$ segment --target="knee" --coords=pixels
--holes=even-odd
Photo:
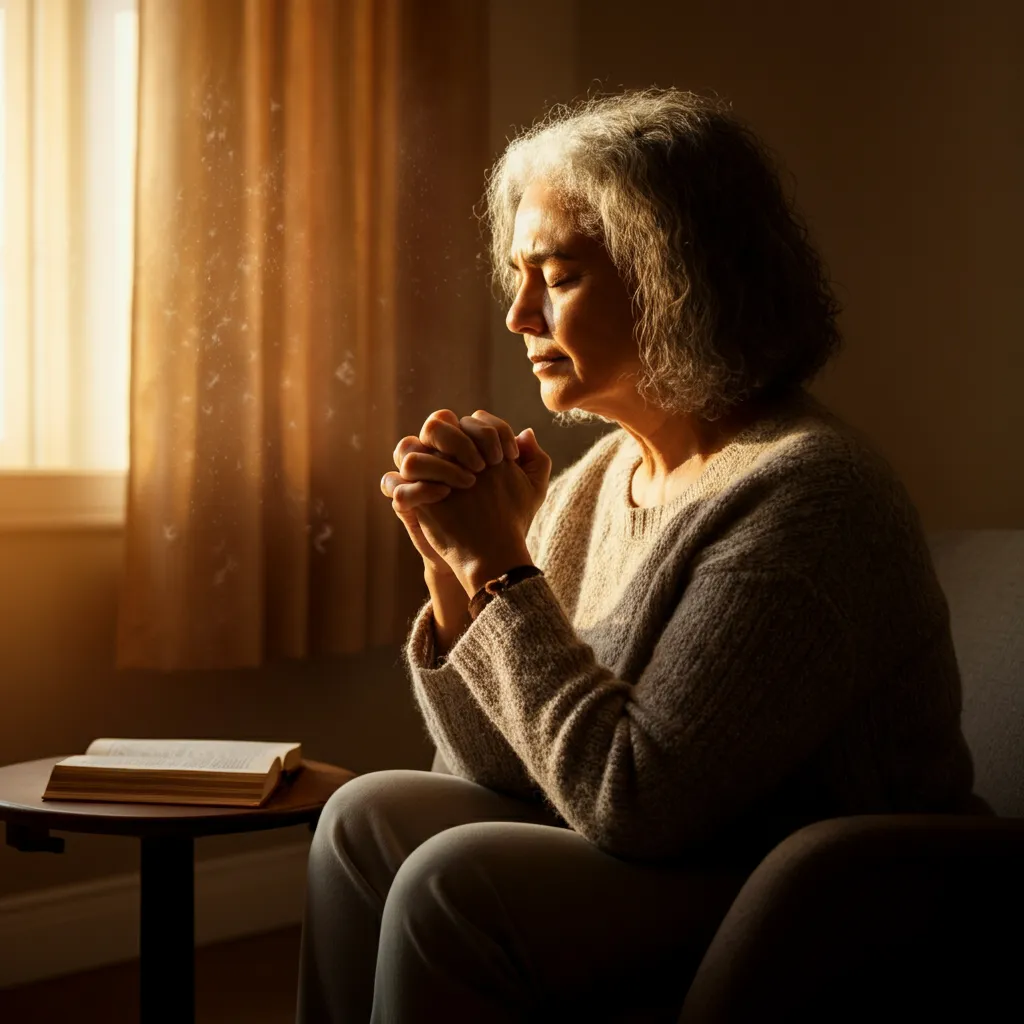
[[[311,872],[326,870],[337,863],[343,850],[349,850],[370,841],[379,831],[381,817],[386,817],[409,799],[410,777],[421,773],[399,769],[372,772],[357,776],[336,790],[326,802],[318,819],[310,849],[309,868]]]
[[[408,856],[396,874],[384,910],[384,926],[407,936],[417,935],[420,941],[450,941],[451,935],[460,931],[460,923],[481,913],[485,915],[501,887],[494,876],[500,873],[502,860],[501,848],[507,841],[510,822],[473,822],[454,826],[429,838]]]
[[[333,833],[342,824],[353,824],[363,820],[371,813],[379,813],[408,800],[408,791],[414,784],[416,778],[425,773],[404,769],[392,769],[366,773],[355,777],[336,790],[326,802],[318,819],[315,835]]]

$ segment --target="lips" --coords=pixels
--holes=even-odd
[[[560,353],[552,352],[553,353],[541,354],[532,354],[528,357],[532,363],[547,362],[568,358]]]

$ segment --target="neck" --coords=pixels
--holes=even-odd
[[[697,475],[708,460],[725,446],[741,430],[764,414],[773,403],[762,398],[739,404],[719,419],[708,421],[692,415],[669,413],[648,407],[632,411],[617,419],[621,426],[638,442],[643,460],[638,470],[644,482],[656,488],[671,483],[675,478]]]

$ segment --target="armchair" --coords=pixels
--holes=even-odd
[[[751,874],[719,927],[693,979],[678,1024],[728,1024],[930,1019],[957,1016],[977,1020],[1020,1014],[1024,993],[1019,980],[1024,950],[1024,530],[966,530],[935,533],[928,537],[937,573],[949,601],[954,642],[963,682],[963,728],[975,760],[975,793],[996,815],[871,815],[830,819],[802,828],[780,843]],[[431,770],[448,771],[437,752]]]
[[[678,1024],[949,1019],[992,1020],[1021,1014],[1024,910],[1024,529],[937,532],[928,537],[937,573],[949,601],[954,642],[963,683],[963,728],[975,760],[975,791],[998,816],[878,815],[830,819],[802,828],[778,845],[753,872],[723,920],[693,979]]]

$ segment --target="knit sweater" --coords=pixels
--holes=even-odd
[[[631,476],[642,460],[640,445],[623,428],[613,429],[553,480],[527,535],[527,550],[546,575],[522,581],[489,602],[436,668],[431,602],[416,615],[405,650],[413,691],[431,739],[452,773],[501,792],[545,803],[563,823],[614,856],[651,862],[730,850],[752,864],[782,837],[807,822],[844,814],[966,810],[973,780],[972,761],[960,728],[961,695],[947,602],[936,578],[918,514],[894,470],[867,439],[803,390],[738,434],[707,462],[700,477],[672,501],[658,507],[636,508],[631,499]]]

